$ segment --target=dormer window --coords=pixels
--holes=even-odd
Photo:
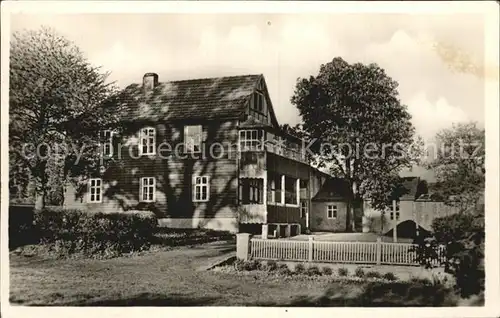
[[[142,155],[153,155],[155,154],[156,146],[156,129],[152,127],[146,127],[141,129],[140,134],[140,144],[139,148],[141,156]]]

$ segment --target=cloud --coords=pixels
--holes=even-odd
[[[468,115],[463,110],[448,103],[447,99],[441,96],[434,102],[430,101],[424,92],[420,92],[408,100],[408,110],[412,116],[412,121],[418,133],[426,140],[430,140],[434,137],[436,133],[445,128],[451,127],[451,123],[465,122],[469,120]]]
[[[447,48],[456,47],[474,58],[483,54],[483,34],[481,17],[466,15],[459,17],[452,15],[344,14],[286,14],[198,15],[106,15],[47,16],[37,15],[13,17],[14,29],[28,27],[33,28],[40,24],[51,25],[77,44],[87,55],[92,63],[102,65],[104,70],[112,71],[111,78],[121,86],[140,81],[144,73],[154,71],[160,75],[160,81],[251,73],[264,73],[279,122],[294,124],[299,121],[298,112],[290,103],[296,79],[317,74],[320,64],[329,62],[333,57],[340,56],[350,62],[378,63],[400,85],[399,90],[402,103],[408,105],[418,133],[427,136],[455,121],[471,119],[484,123],[484,82],[475,75],[453,71],[445,61],[457,61],[456,56],[444,58],[431,43],[441,43]]]

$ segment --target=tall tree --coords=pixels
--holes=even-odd
[[[291,102],[298,108],[303,120],[303,129],[314,144],[310,148],[315,154],[321,165],[327,165],[333,174],[346,179],[350,185],[351,192],[346,224],[347,230],[354,230],[353,203],[362,196],[369,196],[378,207],[387,204],[387,195],[394,186],[392,181],[397,178],[399,170],[410,165],[417,157],[410,156],[420,148],[414,148],[414,128],[411,123],[411,117],[406,108],[399,100],[397,88],[398,84],[386,74],[384,70],[375,64],[366,65],[359,63],[350,64],[341,58],[337,57],[330,62],[321,66],[318,75],[307,78],[298,78]]]
[[[433,159],[428,166],[436,172],[437,185],[435,189],[440,196],[444,199],[446,203],[457,206],[464,211],[468,209],[474,208],[484,193],[485,181],[485,130],[479,127],[473,122],[455,124],[450,128],[440,131],[436,136],[436,146]]]
[[[16,165],[22,165],[29,170],[30,175],[36,186],[37,208],[45,206],[51,177],[58,173],[53,171],[56,167],[50,167],[51,162],[62,168],[64,177],[75,177],[78,172],[87,171],[80,165],[101,161],[96,147],[100,142],[97,132],[114,121],[114,115],[110,107],[105,107],[103,102],[114,93],[112,83],[106,83],[109,73],[101,73],[99,68],[91,65],[77,46],[53,30],[44,27],[39,30],[20,31],[13,34],[10,50],[10,66],[9,151]],[[10,167],[11,172],[22,171],[19,167]]]

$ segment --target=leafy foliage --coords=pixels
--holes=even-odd
[[[332,275],[333,271],[331,267],[326,266],[322,268],[322,274],[324,275],[328,275],[326,276]]]
[[[474,122],[469,123],[459,123],[448,129],[442,130],[436,137],[437,143],[440,147],[435,154],[435,159],[428,166],[436,171],[437,184],[434,190],[436,195],[442,199],[448,204],[457,206],[463,211],[476,207],[476,205],[484,190],[485,182],[484,177],[485,165],[485,133],[484,129],[478,128]]]
[[[352,185],[351,199],[353,200],[360,195],[370,196],[375,205],[387,205],[387,194],[391,192],[393,184],[392,179],[397,177],[397,171],[418,159],[419,149],[414,147],[414,128],[411,123],[411,117],[406,107],[400,103],[397,89],[398,84],[386,74],[384,70],[375,64],[364,65],[360,63],[349,64],[340,57],[336,57],[330,62],[321,66],[318,75],[307,78],[298,78],[291,102],[298,108],[304,123],[293,132],[309,140],[313,145],[310,149],[314,152],[319,166],[327,166],[334,175],[344,178]],[[352,211],[347,214],[347,229],[354,229]]]
[[[338,275],[341,276],[348,276],[349,274],[349,272],[347,268],[339,268],[338,271]]]
[[[484,292],[485,271],[484,264],[485,223],[484,222],[484,215],[482,211],[478,211],[478,213],[460,213],[453,215],[435,219],[432,226],[437,241],[446,246],[447,254],[446,270],[454,275],[456,279],[457,287],[463,297],[481,293]]]
[[[46,208],[35,211],[34,224],[34,230],[41,243],[53,243],[66,254],[80,252],[91,255],[107,253],[125,253],[144,250],[150,247],[157,224],[156,216],[151,212],[143,211],[128,211],[124,213],[95,213],[57,208]]]
[[[40,199],[37,203],[38,208],[46,205],[48,192],[53,183],[59,190],[67,177],[76,182],[80,176],[98,171],[101,159],[97,147],[100,141],[97,132],[115,121],[116,112],[108,105],[104,103],[114,92],[113,86],[106,82],[109,73],[101,73],[99,68],[93,67],[75,45],[49,28],[43,28],[35,31],[20,31],[13,34],[10,50],[9,152],[12,162],[10,176],[22,183],[28,178],[34,181],[36,193]],[[53,202],[61,198],[51,198]]]
[[[441,264],[442,260],[438,252],[440,247],[440,245],[437,240],[433,237],[424,237],[426,238],[417,237],[414,242],[415,246],[410,251],[415,253],[416,258],[415,261],[419,263],[423,268],[429,269]]]
[[[368,271],[365,276],[368,278],[382,278],[382,274],[376,271]]]
[[[365,272],[364,272],[363,268],[359,267],[357,267],[354,273],[354,274],[356,277],[360,277],[361,278],[365,276]]]
[[[296,264],[294,268],[294,272],[297,274],[301,274],[305,273],[306,270],[304,265],[301,263],[297,263],[299,264]]]
[[[322,274],[322,273],[317,266],[311,266],[307,268],[306,273],[309,276],[317,276]]]
[[[398,279],[396,275],[395,274],[391,272],[389,272],[385,273],[382,277],[383,278],[390,281],[394,281]]]

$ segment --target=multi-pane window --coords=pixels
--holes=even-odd
[[[282,204],[282,197],[281,176],[280,176],[276,174],[268,174],[268,201],[269,203],[273,203]]]
[[[327,217],[328,219],[332,219],[337,218],[337,211],[338,213],[337,205],[328,205],[327,208]]]
[[[242,204],[263,204],[263,185],[264,183],[262,178],[242,178],[240,180],[239,199]]]
[[[209,200],[209,192],[210,188],[209,181],[209,177],[207,176],[195,176],[193,179],[193,202],[204,202]]]
[[[294,205],[298,206],[299,204],[298,199],[298,192],[297,194],[299,184],[299,180],[291,177],[285,176],[285,203],[289,205]]]
[[[308,209],[307,206],[307,201],[301,201],[300,207],[301,217],[301,218],[305,218],[307,214]]]
[[[266,107],[265,96],[263,92],[259,91],[257,91],[252,95],[250,111],[250,115],[255,119],[259,121],[267,123],[269,120],[267,113]]]
[[[98,178],[93,178],[89,180],[89,184],[88,201],[91,203],[98,203],[102,202],[102,179]]]
[[[239,133],[239,139],[240,151],[242,151],[261,150],[263,145],[261,138],[262,134],[260,130],[241,130]]]
[[[103,155],[103,156],[110,157],[113,155],[113,149],[112,138],[113,134],[111,130],[105,130],[101,132],[102,147]]]
[[[260,112],[263,112],[264,110],[264,94],[260,92],[256,92],[253,96],[254,100],[253,103],[254,109]]]
[[[140,201],[143,202],[154,202],[155,200],[155,178],[153,177],[143,177],[142,179],[141,177],[140,194]]]
[[[391,210],[390,217],[391,221],[392,219],[393,221],[395,216],[396,220],[399,220],[400,218],[400,203],[401,202],[397,201],[396,202],[395,212]]]
[[[156,142],[156,132],[155,128],[150,127],[146,127],[140,130],[140,153],[143,155],[151,155],[155,154]]]
[[[201,152],[202,138],[202,126],[200,125],[187,125],[189,126],[184,126],[184,143],[186,152]]]

